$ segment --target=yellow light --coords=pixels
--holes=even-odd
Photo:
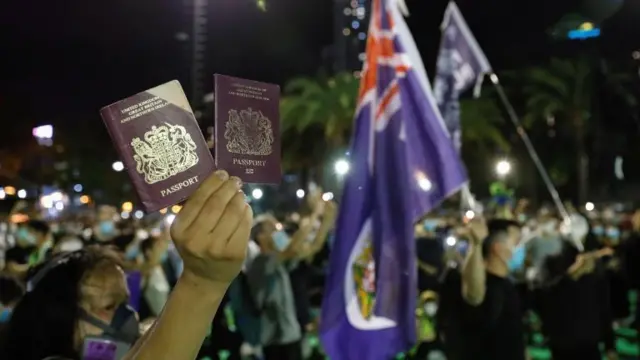
[[[594,29],[594,24],[590,22],[585,22],[579,26],[580,30],[588,31]]]
[[[179,213],[182,207],[183,206],[178,205],[174,205],[173,207],[172,205],[171,211],[176,214]]]
[[[166,214],[167,212],[167,208],[164,208],[158,211],[162,214]]]
[[[87,204],[91,201],[89,196],[85,195],[82,195],[79,199],[82,204]]]
[[[122,211],[127,212],[131,212],[133,210],[133,206],[132,202],[127,201],[122,204]]]
[[[343,30],[343,35],[346,36],[350,35],[351,32],[350,29],[346,28],[344,29]]]
[[[17,214],[12,214],[10,217],[10,222],[18,224],[21,223],[23,223],[29,220],[29,216],[25,214],[19,213],[15,213]]]
[[[14,187],[10,186],[6,186],[4,189],[5,193],[8,195],[12,195],[12,196],[16,194],[16,189]]]

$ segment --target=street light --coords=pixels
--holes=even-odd
[[[252,197],[257,200],[261,199],[263,196],[263,191],[261,189],[257,188],[252,191]]]
[[[22,189],[21,189],[17,192],[17,196],[21,199],[23,199],[27,197],[27,193],[26,190]]]
[[[511,170],[511,165],[509,161],[505,160],[502,160],[497,162],[495,169],[497,174],[502,177],[503,176],[505,176],[509,174]]]
[[[588,211],[592,211],[596,208],[595,207],[594,203],[590,202],[587,202],[585,205],[585,210]]]
[[[121,161],[117,161],[112,164],[113,171],[120,172],[124,170],[124,165]]]
[[[343,159],[339,159],[341,160],[336,161],[334,165],[334,169],[336,174],[342,176],[348,173],[350,168],[350,166],[349,162]]]
[[[296,196],[301,199],[302,197],[303,199],[305,195],[305,191],[302,189],[298,189],[296,192]]]

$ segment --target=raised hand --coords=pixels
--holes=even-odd
[[[171,228],[171,236],[184,262],[184,271],[183,275],[200,284],[207,286],[213,286],[216,290],[225,289],[230,284],[240,271],[245,258],[253,219],[253,213],[251,207],[246,203],[244,194],[241,190],[242,183],[240,179],[235,177],[230,178],[227,172],[219,170],[205,180],[197,191],[191,196],[174,221]]]
[[[488,228],[485,219],[482,217],[477,217],[470,222],[468,226],[469,231],[468,233],[471,241],[477,244],[481,244],[488,235]]]

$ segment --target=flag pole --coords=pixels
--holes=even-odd
[[[564,220],[570,219],[566,208],[561,200],[558,192],[551,180],[538,155],[531,141],[513,107],[507,97],[498,77],[495,73],[490,73],[489,76],[497,92],[499,97],[507,112],[508,116],[515,127],[517,132],[521,138],[527,150],[546,186],[552,198],[554,203]]]

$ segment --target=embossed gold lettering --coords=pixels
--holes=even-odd
[[[267,161],[265,160],[256,160],[246,159],[232,158],[232,164],[235,165],[246,166],[250,166],[265,167]]]
[[[164,197],[166,196],[174,193],[198,183],[199,179],[197,178],[200,176],[195,176],[175,184],[163,190],[161,190],[161,196]]]

